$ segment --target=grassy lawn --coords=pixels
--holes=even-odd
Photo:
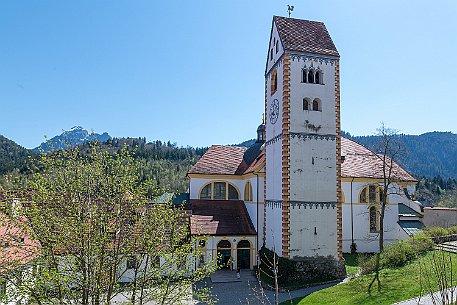
[[[316,292],[304,298],[297,298],[293,300],[293,305],[326,304],[350,305],[357,304],[372,305],[390,304],[415,297],[420,295],[420,282],[419,271],[420,265],[428,262],[433,253],[430,252],[425,255],[405,266],[393,269],[386,269],[381,271],[380,275],[382,287],[379,293],[376,285],[372,292],[371,297],[368,293],[367,288],[374,275],[364,275],[345,283],[322,290]],[[453,265],[453,269],[457,268],[457,255],[452,255]],[[291,305],[290,301],[281,303],[281,305]]]

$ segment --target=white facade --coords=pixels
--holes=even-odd
[[[257,237],[255,236],[211,236],[207,238],[204,247],[200,250],[204,251],[202,252],[204,262],[200,258],[200,263],[211,261],[215,264],[220,255],[218,251],[222,250],[218,246],[219,242],[224,241],[230,242],[230,249],[224,248],[230,251],[230,255],[231,259],[230,266],[231,269],[236,270],[239,266],[238,262],[239,256],[238,246],[240,241],[248,241],[250,245],[249,250],[249,261],[250,269],[257,265],[257,251],[256,247]]]
[[[195,200],[200,199],[200,193],[204,186],[210,183],[219,182],[226,182],[234,186],[239,193],[239,200],[243,200],[251,221],[257,232],[258,236],[252,244],[254,249],[261,249],[263,242],[264,210],[264,182],[265,168],[258,170],[258,173],[253,174],[253,173],[241,176],[231,175],[233,176],[221,175],[201,175],[201,177],[191,177],[189,186],[190,192],[190,199]],[[252,200],[245,200],[245,188],[247,183],[251,184],[252,196]]]
[[[370,230],[369,208],[373,205],[360,202],[360,194],[363,189],[371,185],[380,186],[381,182],[375,179],[355,179],[348,179],[342,183],[343,194],[344,201],[342,209],[343,225],[343,252],[347,253],[351,252],[350,246],[353,241],[356,244],[358,253],[371,253],[379,251],[379,232],[374,232]],[[408,236],[398,223],[399,219],[399,203],[404,204],[419,213],[421,212],[419,204],[409,199],[403,193],[403,186],[407,188],[409,194],[414,194],[415,190],[414,182],[400,187],[396,183],[392,186],[388,196],[388,203],[385,210],[384,227],[384,241],[386,245],[408,237]],[[379,202],[375,204],[379,208]]]

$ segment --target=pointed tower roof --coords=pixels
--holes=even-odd
[[[274,15],[273,20],[278,29],[281,41],[285,50],[292,51],[325,55],[339,57],[339,54],[323,22],[319,22],[275,16]]]

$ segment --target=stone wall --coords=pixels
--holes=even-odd
[[[299,261],[293,261],[296,270],[295,277],[296,280],[308,281],[336,279],[345,278],[346,272],[344,260],[335,259],[334,257],[312,257],[310,258],[305,258]]]
[[[452,226],[457,225],[457,209],[453,208],[445,208],[439,207],[433,208],[425,207],[424,210],[424,215],[423,222],[425,226],[440,227],[447,228]]]

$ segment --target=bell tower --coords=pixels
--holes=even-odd
[[[342,257],[341,167],[339,54],[324,24],[319,22],[274,16],[272,24],[265,74],[265,146],[266,152],[265,215],[264,238],[265,246],[270,249],[275,248],[278,255],[299,262],[319,262],[319,266],[327,265],[326,269],[337,268]]]

